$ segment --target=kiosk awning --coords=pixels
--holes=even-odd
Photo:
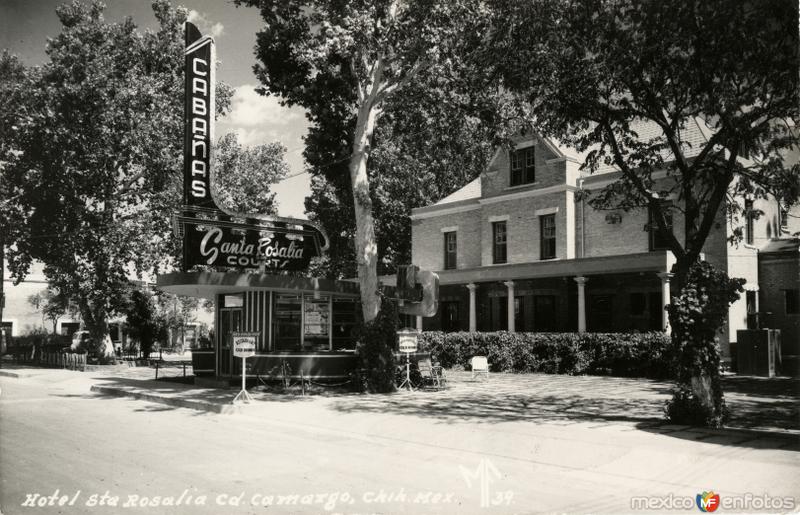
[[[174,294],[193,297],[212,299],[218,294],[241,292],[256,289],[278,291],[307,292],[315,292],[357,297],[359,296],[359,289],[357,284],[352,282],[314,278],[252,273],[220,272],[182,272],[158,275],[155,288]]]

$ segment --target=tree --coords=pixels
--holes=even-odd
[[[144,358],[147,359],[160,332],[160,325],[157,318],[156,305],[151,295],[147,292],[138,289],[130,290],[125,312],[128,326],[132,337],[139,342],[139,348]]]
[[[25,100],[29,90],[26,86],[29,79],[24,66],[17,57],[4,50],[0,54],[0,321],[4,308],[5,248],[8,242],[14,241],[21,228],[18,224],[8,223],[11,219],[19,219],[20,211],[8,179],[8,171],[20,155],[13,143],[16,134],[25,120]],[[0,355],[4,355],[7,349],[4,329],[0,326]]]
[[[758,198],[773,195],[790,205],[797,203],[800,190],[800,164],[783,162],[782,152],[799,144],[792,129],[798,121],[798,64],[797,4],[783,0],[683,2],[671,1],[544,0],[540,2],[504,1],[494,14],[495,28],[482,57],[487,66],[496,66],[506,87],[524,96],[532,105],[537,127],[546,133],[570,142],[582,150],[590,150],[585,168],[593,172],[602,164],[614,165],[621,173],[620,178],[589,200],[596,208],[650,209],[660,232],[672,235],[668,221],[674,213],[682,218],[683,239],[669,235],[669,248],[675,257],[672,294],[684,300],[691,273],[699,277],[714,275],[696,268],[707,237],[722,215],[734,216],[741,207],[734,199],[748,193]],[[717,376],[716,360],[702,353],[715,348],[706,331],[685,325],[691,317],[678,317],[670,315],[675,345],[693,356],[680,362],[694,364],[687,377]],[[707,142],[688,141],[686,126],[698,122],[711,134]],[[707,295],[701,287],[694,299],[716,313],[712,297],[728,304],[731,299],[727,294]],[[692,389],[695,399],[711,399],[709,381],[693,381]],[[712,420],[721,412],[721,396],[706,410]],[[666,170],[667,180],[658,180],[655,171]],[[655,130],[654,136],[645,136],[642,126]],[[665,195],[678,199],[672,204],[663,202]]]
[[[43,322],[46,320],[51,322],[53,326],[53,334],[57,334],[57,321],[70,310],[71,305],[67,296],[49,287],[46,289],[28,297],[28,303],[42,313]]]
[[[494,151],[493,138],[500,122],[494,119],[504,104],[502,96],[489,87],[479,88],[473,83],[457,84],[455,78],[469,75],[464,71],[440,64],[423,69],[414,81],[388,99],[383,106],[381,123],[374,133],[368,171],[376,230],[379,274],[394,273],[398,264],[411,263],[411,208],[433,204],[476,178],[485,167]],[[354,219],[335,215],[342,212],[352,212],[352,195],[345,162],[331,164],[328,160],[340,153],[347,155],[347,149],[340,143],[339,130],[333,131],[326,128],[312,127],[306,140],[306,159],[312,174],[312,194],[306,201],[306,209],[311,217],[323,225],[331,240],[328,265],[331,276],[354,276]]]
[[[216,194],[221,204],[240,213],[277,214],[275,194],[270,192],[269,186],[279,181],[286,176],[289,170],[288,164],[284,160],[286,149],[279,143],[264,144],[253,147],[244,147],[240,145],[235,133],[229,133],[221,138],[215,150],[215,173],[217,189]]]
[[[421,72],[453,55],[466,35],[484,22],[483,10],[477,2],[382,1],[373,3],[314,1],[237,0],[236,4],[258,7],[266,26],[257,36],[257,76],[264,86],[260,92],[278,95],[290,104],[306,107],[313,131],[332,130],[325,138],[338,141],[338,145],[326,145],[317,149],[330,157],[329,163],[347,162],[347,173],[335,177],[334,188],[349,178],[355,225],[354,244],[356,267],[361,293],[364,321],[369,322],[376,318],[380,305],[377,276],[379,247],[376,240],[374,209],[368,166],[373,146],[373,137],[387,101],[414,81]],[[325,182],[317,180],[314,186],[321,201],[325,201]],[[347,150],[344,154],[329,155],[334,147]],[[348,235],[333,234],[334,239]]]
[[[168,346],[173,347],[178,337],[180,337],[180,343],[182,349],[185,345],[185,331],[187,324],[194,322],[196,319],[195,312],[200,303],[199,298],[181,296],[163,292],[157,292],[154,298],[155,306],[155,315],[165,330],[166,336],[164,339]]]
[[[108,335],[107,317],[125,308],[122,300],[131,275],[154,271],[169,265],[164,256],[177,255],[179,244],[171,235],[170,213],[180,203],[183,97],[183,25],[187,15],[186,9],[173,9],[166,0],[156,0],[152,6],[160,27],[155,31],[139,32],[130,18],[114,25],[104,22],[102,3],[82,4],[77,2],[57,8],[63,31],[47,43],[48,63],[20,74],[11,86],[25,101],[12,125],[17,128],[0,146],[13,148],[14,159],[3,167],[3,201],[14,207],[2,226],[17,228],[8,242],[9,267],[16,281],[22,281],[33,259],[45,262],[44,272],[51,284],[76,300],[84,322],[94,341],[103,343]],[[222,85],[217,91],[217,112],[225,111],[230,99],[230,89]]]

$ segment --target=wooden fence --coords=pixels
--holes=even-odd
[[[36,350],[32,347],[9,347],[8,354],[13,355],[15,362],[50,367],[84,371],[87,364],[87,354],[83,353],[73,353],[57,351],[40,350]]]

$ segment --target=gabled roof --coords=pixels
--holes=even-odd
[[[687,121],[680,138],[685,145],[684,154],[687,158],[697,156],[709,139],[712,131],[699,116]],[[579,151],[572,145],[553,138],[548,138],[532,135],[528,138],[521,139],[520,142],[528,141],[536,137],[544,142],[557,156],[571,160],[582,166],[590,152],[597,147],[591,147],[583,151]],[[432,205],[424,207],[430,207],[477,199],[481,198],[482,193],[480,176],[474,180]],[[633,124],[632,128],[643,142],[653,143],[665,140],[661,128],[653,121],[640,121]],[[613,165],[601,164],[594,175],[611,172],[619,170]],[[674,156],[670,149],[663,149],[662,156],[665,162],[671,161]],[[497,157],[498,153],[496,152],[490,163],[489,168]],[[583,173],[588,175],[588,171]]]
[[[478,177],[466,185],[444,198],[434,204],[435,205],[449,204],[465,200],[468,200],[481,197],[482,190],[481,187],[481,179]]]
[[[684,146],[683,151],[685,158],[691,158],[697,156],[711,137],[712,131],[700,117],[695,117],[686,122],[685,126],[681,129],[680,139]],[[659,125],[652,121],[646,120],[641,120],[631,124],[631,129],[637,134],[640,141],[647,144],[668,143]],[[600,163],[594,174],[606,173],[619,170],[615,165]],[[668,147],[661,151],[661,157],[665,163],[674,160],[674,153]],[[600,146],[594,146],[583,152],[583,160],[579,162],[583,164],[588,153]]]

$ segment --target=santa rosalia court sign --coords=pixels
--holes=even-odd
[[[175,231],[183,240],[184,270],[196,265],[239,269],[300,270],[307,268],[311,258],[320,255],[328,246],[327,237],[320,227],[306,220],[234,212],[218,205],[214,196],[213,148],[214,143],[215,83],[214,65],[216,61],[214,42],[210,36],[202,36],[196,26],[186,22],[185,75],[185,96],[184,187],[183,205],[174,218]]]

